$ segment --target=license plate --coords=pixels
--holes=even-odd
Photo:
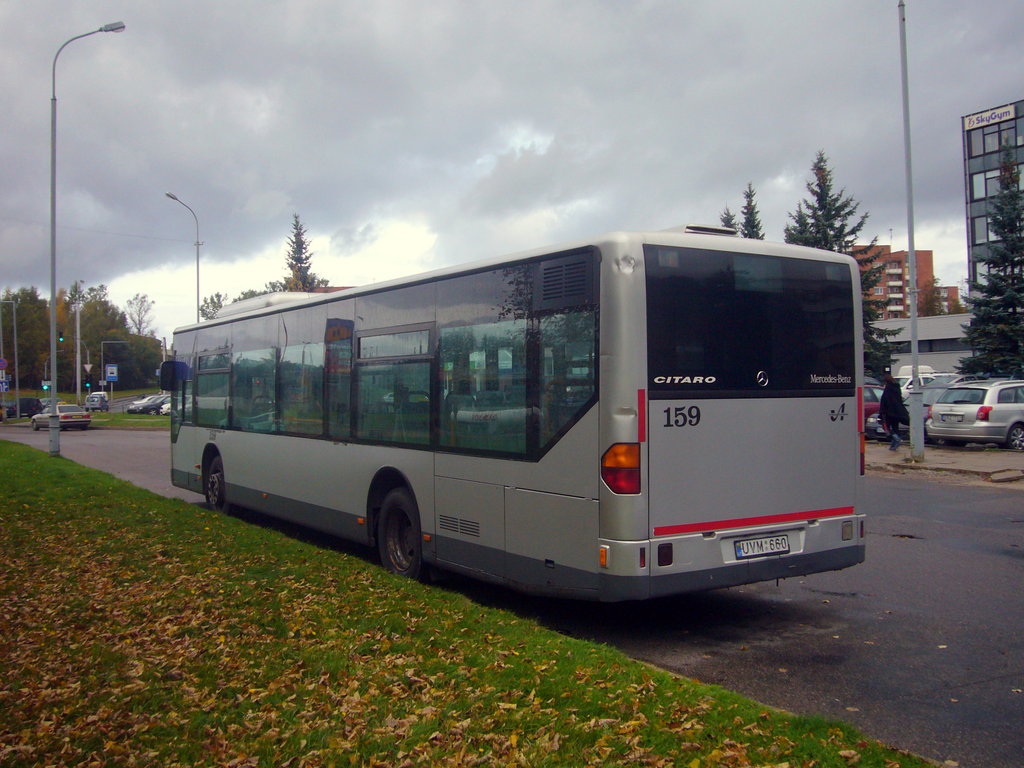
[[[942,422],[963,422],[963,414],[942,414]]]
[[[791,551],[787,534],[740,540],[733,542],[736,559],[746,559],[776,555],[787,554]]]

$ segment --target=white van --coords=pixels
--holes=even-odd
[[[894,378],[900,388],[904,398],[908,396],[910,391],[916,387],[911,383],[911,379],[913,368],[911,365],[903,365],[898,370]],[[935,377],[935,373],[932,367],[927,365],[918,365],[918,382],[917,386],[921,388],[928,386]]]
[[[86,396],[83,406],[84,410],[89,411],[109,411],[109,404],[107,392],[92,392]]]

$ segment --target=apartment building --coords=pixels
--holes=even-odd
[[[901,319],[910,317],[910,303],[915,295],[910,288],[909,251],[892,251],[889,245],[876,245],[868,252],[876,257],[875,265],[881,264],[883,268],[882,278],[873,289],[873,299],[886,301],[880,315],[882,320]],[[934,281],[933,251],[916,249],[917,274],[916,287],[920,290],[932,288]],[[939,306],[944,314],[951,310],[959,307],[959,289],[955,286],[940,286],[938,290]]]

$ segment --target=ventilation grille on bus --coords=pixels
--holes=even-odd
[[[593,299],[593,261],[590,253],[543,261],[539,266],[536,305],[538,309],[553,309],[591,303]]]
[[[561,299],[582,298],[586,296],[587,288],[587,263],[581,261],[576,263],[544,265],[543,269],[542,292],[541,300],[545,302],[554,301]]]
[[[479,522],[443,515],[439,515],[439,526],[441,530],[466,536],[476,537],[480,537],[480,526]]]

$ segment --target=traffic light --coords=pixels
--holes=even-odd
[[[87,389],[91,389],[91,381],[87,380],[85,383],[86,390]]]
[[[63,331],[58,331],[58,341],[62,343],[63,341],[64,343],[64,336]]]
[[[44,391],[48,391],[49,389],[49,384],[47,383],[43,383],[42,386],[42,390]]]

